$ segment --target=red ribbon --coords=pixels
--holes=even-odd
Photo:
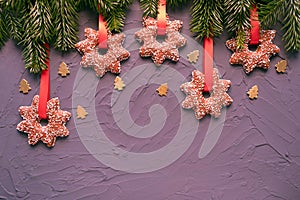
[[[99,20],[98,29],[99,27],[98,34],[98,47],[102,49],[107,49],[107,46],[108,32],[106,27],[106,23],[102,15],[100,13],[99,15]],[[99,13],[101,12],[100,9],[100,4],[98,4]]]
[[[45,46],[47,49],[47,58],[45,61],[46,66],[47,64],[47,69],[41,71],[40,87],[39,101],[38,110],[38,114],[40,119],[47,119],[47,103],[50,98],[50,49],[49,44],[46,43]]]
[[[213,38],[211,37],[209,38],[205,37],[203,43],[204,51],[203,58],[203,72],[205,76],[205,79],[204,92],[209,92],[212,90],[213,82]]]
[[[250,10],[250,20],[251,26],[250,39],[250,43],[248,44],[253,45],[257,45],[259,43],[260,33],[260,25],[259,23],[257,10],[256,6],[253,6],[253,9]]]
[[[158,7],[157,24],[158,29],[157,31],[157,35],[165,35],[166,31],[166,0],[159,0]]]
[[[102,15],[99,15],[99,29],[98,34],[99,42],[98,47],[102,49],[107,49],[107,43],[108,35],[106,26],[106,22],[104,20]]]

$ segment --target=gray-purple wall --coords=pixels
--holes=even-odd
[[[281,58],[273,56],[269,71],[256,69],[249,75],[245,74],[240,66],[232,66],[228,63],[231,53],[225,46],[225,41],[229,37],[225,34],[215,40],[214,61],[223,79],[231,79],[232,85],[228,93],[234,100],[233,104],[223,111],[222,119],[217,120],[207,117],[201,120],[195,120],[193,110],[182,110],[180,103],[185,96],[176,86],[191,79],[190,75],[194,67],[187,61],[185,53],[202,48],[202,44],[191,41],[192,35],[189,31],[189,7],[183,10],[169,11],[170,18],[184,20],[182,33],[189,38],[187,46],[180,50],[182,56],[177,64],[168,61],[161,67],[155,67],[150,59],[141,59],[135,47],[138,43],[128,34],[124,45],[131,49],[131,58],[122,63],[122,71],[120,75],[125,81],[126,86],[122,92],[113,91],[113,82],[115,75],[109,73],[100,79],[95,77],[93,70],[80,68],[81,55],[75,50],[62,54],[56,50],[51,50],[51,97],[60,97],[62,109],[72,112],[73,116],[67,124],[70,133],[69,137],[57,140],[55,147],[50,149],[41,143],[31,146],[27,144],[27,135],[16,130],[16,126],[21,120],[17,108],[22,105],[30,105],[33,96],[39,93],[39,76],[30,73],[24,69],[20,47],[10,40],[0,51],[0,100],[0,199],[86,199],[121,200],[270,200],[300,200],[300,64],[300,53],[286,54],[281,39],[282,31],[278,30],[275,42],[281,49],[280,56],[288,60],[287,74],[278,74],[274,66]],[[131,118],[128,122],[134,122],[135,130],[144,128],[160,117],[165,117],[161,130],[149,137],[143,136],[143,131],[137,132],[135,136],[130,136],[130,127],[126,130],[119,127],[118,115],[124,113],[127,108]],[[124,31],[128,33],[133,30],[141,28],[142,13],[136,0],[128,11]],[[86,11],[80,13],[80,40],[84,39],[83,31],[85,27],[97,28],[97,16]],[[159,97],[155,91],[160,82],[165,80],[171,84],[168,97]],[[76,107],[79,103],[85,106],[90,115],[84,120],[76,119]],[[57,68],[62,61],[66,62],[70,68],[70,75],[64,78],[57,75]],[[24,78],[30,83],[32,89],[26,96],[19,92],[18,83]],[[246,91],[255,84],[259,86],[259,96],[257,100],[249,100]],[[113,108],[127,98],[124,105],[128,107],[117,111]],[[178,135],[183,136],[180,143],[173,142]],[[184,80],[175,79],[177,71]],[[208,153],[199,156],[200,148]],[[148,68],[153,75],[143,74]],[[91,91],[85,90],[89,83]],[[136,90],[129,96],[130,89]],[[105,135],[101,139],[97,133]],[[159,154],[152,153],[163,149]],[[164,152],[166,146],[171,147]],[[115,148],[109,148],[112,143]]]

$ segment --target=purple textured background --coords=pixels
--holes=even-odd
[[[221,136],[217,144],[209,155],[203,159],[198,158],[199,145],[203,139],[204,135],[198,135],[186,153],[172,165],[158,171],[144,174],[132,174],[114,170],[102,164],[91,155],[82,144],[76,131],[73,119],[68,122],[67,126],[72,134],[67,138],[58,140],[55,147],[51,149],[40,143],[33,147],[27,144],[27,135],[17,132],[15,128],[21,119],[17,111],[19,106],[30,104],[33,96],[39,92],[39,76],[34,75],[25,70],[21,54],[21,50],[13,41],[8,41],[0,52],[0,66],[1,70],[0,79],[1,88],[0,121],[0,199],[68,199],[161,200],[165,199],[172,200],[224,200],[254,200],[295,200],[300,199],[300,120],[298,113],[300,109],[300,78],[299,53],[292,55],[286,54],[280,39],[282,34],[279,29],[275,42],[282,50],[280,56],[286,58],[289,63],[287,74],[277,74],[273,65],[281,59],[277,56],[272,59],[271,68],[267,71],[257,69],[248,76],[243,72],[241,67],[234,67],[227,64],[231,53],[224,44],[228,36],[224,35],[215,39],[215,62],[223,78],[232,80],[232,86],[229,93],[233,98],[234,102],[227,111],[226,122]],[[62,109],[72,111],[72,89],[81,56],[74,50],[64,55],[56,51],[51,51],[51,97],[60,97]],[[134,149],[127,145],[136,143],[132,138],[112,134],[111,139],[115,142],[122,141],[131,151],[139,152],[151,151],[162,146],[158,138],[134,145]],[[141,27],[141,13],[137,1],[129,8],[124,30],[128,30]],[[83,39],[83,31],[86,26],[97,27],[97,16],[88,12],[80,12],[80,39]],[[184,20],[183,34],[191,35],[188,28],[189,16],[189,11],[187,7],[182,11],[168,11],[170,17]],[[142,97],[136,96],[140,91],[135,93],[137,111],[131,113],[138,124],[147,123],[147,116],[143,114]],[[28,79],[32,89],[27,96],[18,92],[18,84],[22,78]],[[63,61],[69,65],[71,73],[68,77],[62,78],[57,75],[57,66]],[[255,84],[259,85],[259,99],[251,101],[247,98],[246,91]],[[130,60],[123,63],[124,67],[134,65],[132,61],[145,62],[151,61],[140,59],[137,53],[131,55]],[[210,117],[206,117],[199,122],[205,130],[208,125]],[[163,144],[168,142],[173,135],[172,128],[164,139]],[[107,74],[102,81],[113,79],[115,75]],[[98,119],[102,112],[109,113],[97,108]],[[151,86],[144,91],[153,90],[156,86]],[[98,96],[104,89],[99,88]],[[180,63],[184,65],[185,61],[181,59]],[[111,125],[106,125],[107,130]]]

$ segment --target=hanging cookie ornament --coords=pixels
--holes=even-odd
[[[212,32],[210,27],[207,27],[210,34],[203,36],[203,73],[195,69],[192,73],[192,81],[185,83],[180,86],[181,89],[187,96],[182,103],[182,107],[186,109],[193,109],[195,113],[195,118],[199,119],[203,118],[205,115],[209,114],[217,119],[221,114],[221,109],[225,106],[229,106],[234,100],[227,94],[227,90],[228,90],[231,84],[230,80],[219,79],[219,75],[218,71],[214,66],[213,62],[214,54],[214,50],[213,39],[214,33]],[[205,94],[210,95],[206,98]]]
[[[48,122],[47,126],[42,126],[40,122],[39,112],[38,114],[39,108],[40,96],[36,95],[33,99],[31,106],[22,106],[19,108],[19,112],[23,119],[17,126],[17,130],[24,132],[28,134],[28,143],[32,145],[36,144],[38,141],[42,141],[44,143],[49,147],[53,147],[55,145],[56,137],[64,137],[69,135],[69,132],[65,125],[68,120],[70,119],[71,115],[69,112],[60,109],[60,103],[58,98],[53,98],[47,102],[47,111],[46,111]]]
[[[251,23],[252,27],[250,31],[245,31],[245,41],[242,49],[238,48],[237,44],[237,40],[236,38],[226,41],[226,46],[234,52],[229,60],[230,64],[241,64],[247,74],[251,72],[255,67],[259,67],[267,70],[270,66],[270,57],[274,55],[279,53],[280,51],[279,47],[272,42],[275,37],[276,31],[274,30],[264,30],[260,31],[256,6],[251,12]],[[252,52],[249,48],[249,45],[258,45],[256,50]]]
[[[187,96],[182,103],[182,107],[186,109],[193,109],[195,113],[196,118],[199,119],[203,118],[207,114],[209,114],[216,118],[220,116],[221,112],[221,108],[225,106],[229,106],[234,100],[226,93],[231,84],[230,80],[219,79],[219,75],[218,70],[214,68],[213,71],[213,86],[209,97],[206,98],[203,94],[205,90],[205,75],[201,72],[195,69],[192,73],[192,81],[185,83],[180,86],[181,89]]]
[[[138,41],[143,42],[142,48],[140,46],[139,52],[141,57],[151,57],[154,63],[159,66],[167,59],[177,62],[180,56],[178,48],[179,48],[185,45],[187,40],[179,33],[182,27],[183,22],[179,20],[170,20],[166,13],[166,0],[159,0],[158,7],[158,14],[156,19],[150,17],[146,18],[143,18],[143,28],[135,33],[135,36]],[[165,35],[165,39],[162,43],[156,40],[157,35]]]
[[[117,74],[121,72],[121,66],[120,62],[129,58],[130,54],[122,45],[125,38],[125,34],[121,33],[113,35],[106,27],[106,23],[101,15],[99,15],[99,31],[89,28],[85,28],[85,35],[86,39],[75,44],[76,49],[83,54],[82,59],[80,63],[82,67],[86,68],[91,67],[95,70],[97,76],[102,77],[105,73],[109,71],[113,73],[117,73]],[[99,49],[107,49],[107,52],[103,55],[99,54]]]
[[[49,147],[53,147],[55,145],[56,137],[64,137],[69,135],[69,131],[65,126],[66,122],[70,119],[71,113],[64,111],[60,109],[60,103],[58,98],[54,98],[50,100],[50,63],[49,59],[50,55],[49,45],[45,43],[47,50],[48,58],[45,62],[47,66],[47,69],[43,70],[41,74],[40,89],[40,95],[34,96],[31,106],[23,106],[19,107],[19,112],[23,120],[17,126],[17,130],[28,134],[28,143],[32,145],[36,144],[38,141],[42,141],[44,143]],[[42,126],[40,122],[42,120],[47,120],[48,124],[46,126]]]

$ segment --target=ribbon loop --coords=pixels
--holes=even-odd
[[[98,47],[102,49],[107,49],[107,44],[108,34],[106,26],[106,22],[104,20],[102,15],[99,15],[99,24],[98,39],[99,39],[98,43]]]
[[[258,15],[257,8],[256,6],[253,6],[253,9],[250,10],[250,19],[251,27],[250,36],[250,40],[249,44],[252,45],[257,45],[259,44],[260,32],[260,24],[258,19]]]
[[[212,37],[206,38],[208,37],[205,37],[203,43],[204,50],[203,57],[203,72],[205,75],[205,79],[204,92],[209,92],[212,90],[213,84],[213,39]]]
[[[45,46],[47,50],[47,58],[45,61],[46,66],[47,64],[47,69],[46,69],[41,72],[40,87],[39,103],[38,108],[38,114],[40,119],[47,119],[47,103],[50,98],[50,48],[49,44],[46,43]]]
[[[102,15],[100,13],[99,16],[98,21],[99,19],[98,26],[98,47],[101,49],[107,49],[108,46],[107,45],[108,33],[106,25],[107,25]],[[100,2],[98,5],[99,13],[101,12],[100,7]]]
[[[158,7],[157,24],[158,29],[157,31],[157,35],[165,35],[166,31],[166,0],[159,0]]]

